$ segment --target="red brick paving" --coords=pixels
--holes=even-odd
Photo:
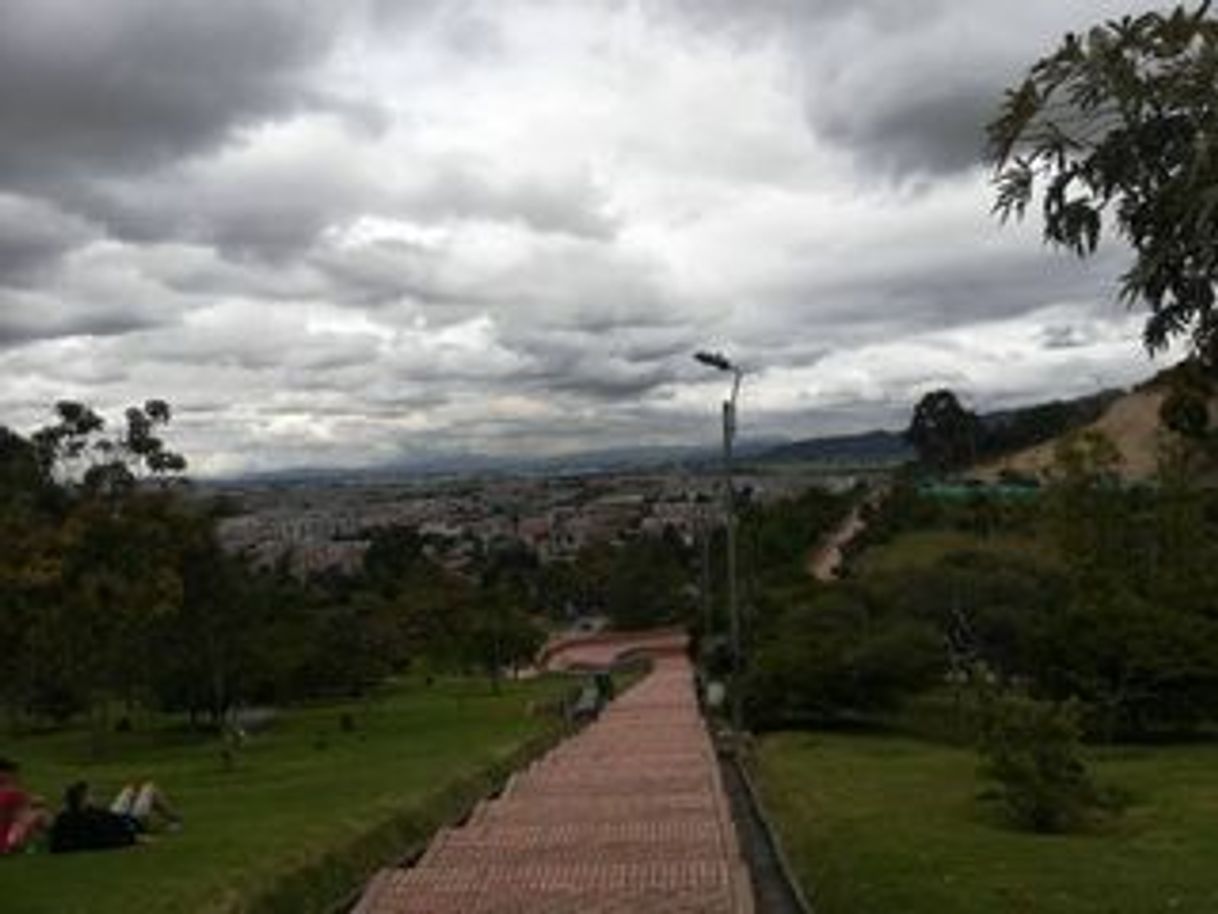
[[[552,670],[587,668],[600,668],[611,665],[627,654],[643,652],[651,656],[683,654],[688,642],[688,635],[682,629],[662,629],[649,632],[602,633],[559,636],[548,643],[541,651],[538,661],[542,668]]]
[[[652,673],[608,707],[599,720],[514,777],[498,799],[481,803],[463,827],[442,830],[414,868],[383,870],[370,882],[354,914],[573,914],[650,914],[749,914],[752,910],[751,885],[740,854],[712,746],[696,705],[689,662],[677,654],[659,658]]]

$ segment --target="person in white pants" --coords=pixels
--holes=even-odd
[[[158,815],[165,820],[170,830],[177,830],[181,824],[181,818],[171,806],[165,796],[151,780],[138,784],[127,784],[118,793],[109,807],[111,812],[128,817],[138,824],[141,831],[149,831],[153,823],[153,815]]]

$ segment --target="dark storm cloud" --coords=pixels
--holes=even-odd
[[[1160,6],[1147,0],[1093,0],[1087,4],[1045,0],[990,0],[907,2],[903,0],[856,0],[834,30],[846,45],[837,53],[827,53],[828,66],[818,65],[819,54],[805,57],[805,88],[811,125],[890,173],[946,173],[974,166],[984,159],[985,127],[996,115],[1006,89],[1018,84],[1034,62],[1052,51],[1068,31],[1077,31],[1103,19]],[[820,33],[814,19],[802,30],[805,43]]]
[[[138,243],[176,241],[213,248],[219,255],[239,262],[247,258],[283,261],[308,249],[325,229],[350,217],[365,204],[367,196],[357,177],[339,171],[287,164],[263,174],[230,174],[177,168],[155,179],[101,183],[76,197],[78,207],[96,220],[105,222],[115,237]]]
[[[675,381],[681,376],[680,366],[676,359],[667,358],[645,363],[629,361],[611,353],[598,352],[593,345],[586,345],[581,349],[537,346],[534,367],[517,378],[525,388],[544,393],[572,394],[582,399],[597,401],[618,401],[638,398]]]
[[[984,125],[994,117],[1004,89],[1016,83],[1035,60],[1048,53],[1067,31],[1078,30],[1100,19],[1162,5],[1144,0],[1095,0],[1084,5],[1057,0],[967,0],[752,0],[747,4],[726,0],[668,0],[667,9],[704,31],[721,31],[744,43],[779,36],[801,74],[809,124],[813,131],[857,155],[865,164],[895,176],[909,173],[944,174],[977,165],[984,155]]]
[[[1115,302],[1117,290],[1115,279],[1125,262],[1123,253],[1109,247],[1091,261],[1049,254],[1037,247],[1014,246],[964,258],[935,256],[928,250],[923,256],[886,259],[881,253],[861,269],[856,265],[844,271],[799,273],[764,291],[768,302],[739,331],[739,337],[770,365],[796,366],[814,361],[819,346],[842,347],[880,339],[896,339],[927,330],[941,330],[1018,317],[1055,303],[1085,301]],[[804,329],[799,335],[790,333],[793,320]]]
[[[118,336],[156,325],[161,321],[158,317],[120,304],[100,307],[72,308],[50,296],[34,293],[0,289],[0,349],[17,346],[36,341],[68,336]]]
[[[503,342],[522,357],[521,365],[513,374],[513,379],[522,389],[542,394],[558,394],[603,404],[640,399],[670,385],[685,375],[685,364],[697,341],[697,328],[686,325],[673,327],[621,327],[610,333],[581,328],[534,328],[527,331],[503,331]]]
[[[0,286],[31,286],[46,278],[63,255],[96,236],[96,232],[81,219],[64,214],[45,202],[0,192]]]
[[[975,166],[984,158],[984,124],[993,114],[998,96],[993,85],[977,83],[962,85],[943,84],[932,73],[913,78],[909,96],[884,99],[866,114],[844,107],[811,105],[809,114],[818,132],[826,139],[857,151],[890,175],[908,171],[951,172]]]
[[[282,115],[308,102],[311,95],[303,77],[324,51],[334,32],[332,17],[318,14],[320,5],[286,0],[124,0],[102,3],[91,0],[8,0],[0,8],[0,179],[9,184],[50,188],[63,181],[89,181],[108,173],[136,173],[215,146],[239,126]]]
[[[982,126],[1002,87],[1067,28],[1103,15],[1119,0],[1067,5],[1057,0],[660,0],[639,5],[611,0],[0,0],[0,422],[70,390],[112,407],[155,393],[183,406],[190,446],[212,469],[390,460],[402,450],[543,451],[708,438],[717,427],[722,378],[691,361],[695,348],[721,348],[747,367],[747,433],[854,429],[906,411],[911,393],[932,382],[975,388],[1002,360],[1004,385],[1027,392],[1056,386],[1078,362],[1115,363],[1120,346],[1105,315],[1085,307],[1107,297],[1119,267],[1107,254],[1084,264],[1045,255],[1032,233],[987,233],[988,192],[976,164]]]

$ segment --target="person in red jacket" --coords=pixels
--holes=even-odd
[[[17,852],[25,848],[45,830],[50,822],[50,814],[39,798],[28,793],[20,784],[18,763],[6,758],[0,758],[0,855]]]

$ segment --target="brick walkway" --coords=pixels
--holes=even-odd
[[[551,640],[541,651],[538,666],[548,670],[595,669],[609,667],[622,660],[624,656],[633,653],[644,653],[650,656],[684,654],[688,643],[688,635],[684,630],[672,628],[641,632],[608,632],[559,636]]]
[[[696,705],[689,662],[680,656],[658,659],[653,672],[607,708],[599,720],[511,779],[500,798],[480,804],[463,827],[441,831],[414,868],[383,870],[371,881],[353,914],[521,914],[531,912],[592,914],[666,912],[677,914],[747,914],[752,911],[751,885],[740,852],[712,747]]]

